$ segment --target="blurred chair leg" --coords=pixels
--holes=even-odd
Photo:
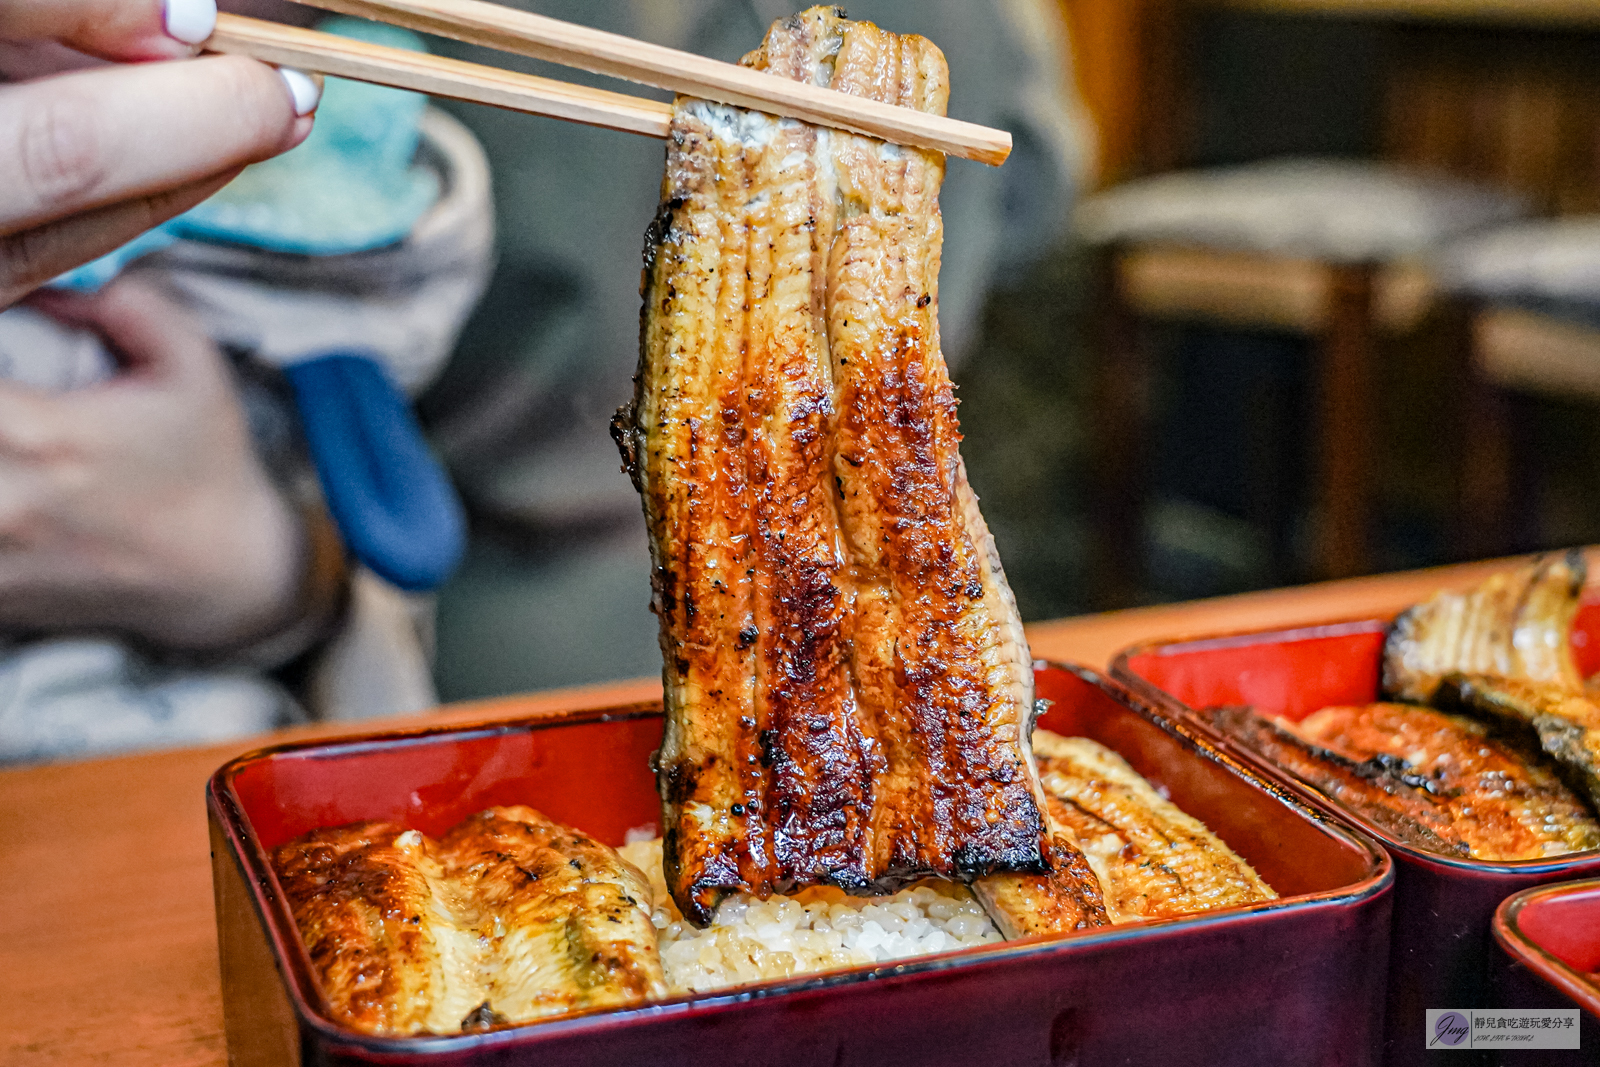
[[[1144,509],[1149,495],[1146,456],[1149,414],[1150,357],[1140,343],[1138,319],[1124,298],[1116,248],[1102,254],[1095,274],[1100,292],[1095,304],[1096,330],[1094,386],[1095,518],[1096,563],[1091,594],[1096,609],[1122,608],[1137,602],[1143,586]]]
[[[1482,373],[1476,338],[1477,306],[1462,301],[1451,308],[1452,347],[1459,360],[1456,368],[1459,469],[1457,512],[1454,519],[1456,546],[1463,558],[1472,559],[1503,555],[1513,549],[1510,502],[1512,449],[1509,405],[1505,393]]]
[[[1190,153],[1194,126],[1186,61],[1193,48],[1194,19],[1187,10],[1187,0],[1131,0],[1139,10],[1139,44],[1144,54],[1139,118],[1142,173],[1161,173],[1185,167]]]
[[[1375,336],[1372,303],[1374,272],[1370,266],[1331,266],[1328,303],[1318,367],[1319,414],[1316,501],[1319,523],[1314,564],[1321,578],[1334,579],[1369,573],[1371,565],[1369,542],[1375,447],[1375,424],[1373,399]]]

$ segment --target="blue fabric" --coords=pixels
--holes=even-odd
[[[358,353],[336,353],[297,363],[284,368],[297,400],[305,434],[330,512],[344,535],[348,551],[379,575],[402,589],[418,591],[436,588],[456,569],[465,549],[465,525],[462,507],[445,473],[427,447],[407,400],[375,360]]]

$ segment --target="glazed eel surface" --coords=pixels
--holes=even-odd
[[[1217,728],[1412,845],[1440,853],[1496,861],[1540,859],[1600,847],[1600,826],[1583,802],[1541,759],[1535,747],[1516,736],[1495,736],[1482,722],[1414,704],[1379,703],[1322,708],[1294,727],[1258,716],[1244,708],[1214,709],[1204,713]]]
[[[1033,705],[1031,665],[1019,616],[960,458],[956,406],[937,331],[942,156],[685,97],[675,105],[659,213],[647,236],[639,373],[633,402],[618,413],[613,430],[643,503],[653,555],[652,608],[659,615],[667,721],[658,767],[668,883],[684,916],[702,926],[727,892],[770,894],[819,883],[876,893],[927,875],[968,880],[997,871],[1046,871],[1041,799],[1028,748]],[[778,22],[744,63],[777,75],[941,114],[949,91],[945,60],[934,45],[817,7]]]
[[[1206,826],[1160,794],[1117,753],[1085,737],[1066,738],[1039,729],[1032,739],[1048,801],[1050,823],[1083,851],[1102,888],[1107,913],[1112,923],[1167,918],[1275,899],[1278,894],[1262,880],[1252,866]]]
[[[1198,714],[1217,731],[1324,793],[1331,799],[1364,816],[1409,846],[1465,859],[1471,852],[1448,812],[1431,792],[1427,777],[1412,772],[1402,760],[1380,755],[1360,760],[1307,739],[1281,723],[1241,706],[1206,708]]]
[[[1572,691],[1554,682],[1454,673],[1443,678],[1438,697],[1440,704],[1457,708],[1509,728],[1521,727],[1530,731],[1543,752],[1550,757],[1566,782],[1600,812],[1600,706],[1589,693]]]
[[[608,847],[525,806],[492,808],[462,822],[438,841],[385,821],[316,830],[275,850],[273,862],[334,1019],[358,1030],[376,1035],[449,1034],[541,1020],[589,1009],[626,1006],[665,996],[666,987],[650,913],[653,898],[648,880]]]
[[[1552,760],[1567,783],[1600,812],[1600,711],[1595,680],[1586,685],[1571,651],[1571,635],[1587,575],[1584,552],[1572,549],[1540,556],[1491,577],[1468,593],[1442,592],[1402,614],[1390,629],[1384,648],[1383,675],[1384,691],[1400,699],[1424,701],[1487,721],[1503,733],[1522,736],[1536,745]]]
[[[1536,748],[1517,736],[1493,736],[1485,723],[1425,707],[1393,703],[1328,707],[1300,722],[1299,732],[1361,760],[1383,755],[1400,762],[1426,787],[1430,800],[1444,810],[1474,858],[1497,860],[1537,859],[1600,847],[1600,826],[1582,802],[1540,758]]]

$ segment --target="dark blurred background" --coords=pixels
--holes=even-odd
[[[967,463],[1026,621],[1221,594],[1600,539],[1600,277],[1593,303],[1563,275],[1549,299],[1534,285],[1471,288],[1449,266],[1490,224],[1435,228],[1401,254],[1351,251],[1352,204],[1309,202],[1287,222],[1313,231],[1281,246],[1205,228],[1130,229],[1089,240],[1071,223],[1076,206],[1156,176],[1310,156],[1450,183],[1512,205],[1493,224],[1543,225],[1600,209],[1600,3],[1485,0],[1006,0],[968,7],[970,19],[1051,20],[1058,48],[1029,51],[1034,79],[1051,60],[1069,147],[1036,146],[998,173],[953,161],[947,200],[989,196],[986,219],[1054,218],[1022,235],[959,222],[947,233],[945,285],[973,290],[953,352]],[[461,107],[496,165],[502,266],[449,371],[421,406],[475,518],[471,559],[440,600],[438,678],[444,700],[657,671],[640,516],[617,519],[627,481],[569,438],[593,434],[626,393],[626,359],[601,375],[581,371],[599,337],[631,334],[636,320],[594,322],[583,272],[547,252],[601,230],[643,234],[660,165],[660,144],[584,130],[559,147],[530,133],[532,120]],[[850,13],[933,36],[953,59],[953,114],[1008,126],[1006,110],[963,114],[962,50],[970,47],[968,83],[1007,78],[1010,54],[930,7],[884,3]],[[699,20],[665,19],[658,40],[726,58],[756,44],[767,10],[749,3],[735,20],[713,3]],[[551,152],[591,152],[591,195],[572,194],[556,175],[573,162]],[[1406,210],[1431,219],[1425,192],[1370,201],[1409,234]],[[632,287],[638,258],[606,267]],[[982,268],[951,275],[967,255]]]

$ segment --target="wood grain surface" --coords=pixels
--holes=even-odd
[[[349,734],[425,721],[415,716],[407,720],[304,728],[246,742],[0,772],[0,1065],[115,1064],[131,1067],[214,1067],[225,1062],[203,790],[207,778],[221,763],[249,749],[289,739]],[[1104,667],[1122,647],[1144,640],[1392,613],[1444,586],[1467,586],[1505,563],[1474,564],[1043,623],[1029,628],[1035,656]],[[445,707],[425,718],[431,724],[530,716],[658,698],[659,681],[646,679]]]

